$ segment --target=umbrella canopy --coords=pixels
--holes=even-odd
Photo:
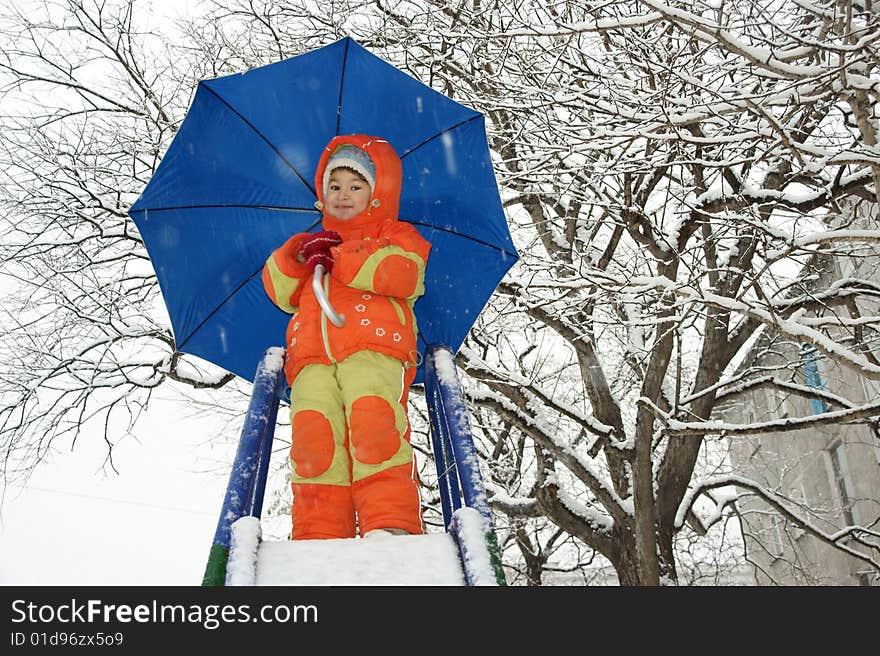
[[[389,141],[401,158],[404,173],[399,219],[412,223],[433,246],[426,269],[425,294],[415,304],[421,347],[442,344],[456,352],[494,289],[518,257],[505,220],[488,149],[483,115],[448,98],[375,56],[348,37],[302,55],[242,73],[200,82],[188,113],[152,179],[129,212],[141,234],[152,261],[172,323],[177,350],[203,358],[251,381],[264,350],[283,343],[287,316],[268,299],[261,284],[261,269],[269,254],[293,234],[321,227],[313,180],[322,149],[335,135],[360,133],[379,136]]]

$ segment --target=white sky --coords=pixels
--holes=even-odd
[[[56,454],[53,461],[39,468],[26,488],[7,488],[0,527],[0,585],[200,585],[226,488],[226,476],[218,462],[231,464],[237,436],[226,446],[217,439],[209,420],[186,417],[180,406],[164,399],[155,404],[135,429],[135,438],[127,438],[114,449],[114,460],[119,473],[101,470],[105,448],[100,434],[79,441],[74,452]]]
[[[85,435],[78,442],[74,451],[55,454],[52,460],[39,467],[25,489],[0,486],[0,585],[200,585],[224,495],[229,470],[239,435],[217,439],[216,431],[223,430],[206,419],[187,418],[180,405],[156,398],[135,429],[135,437],[124,440],[114,450],[114,462],[119,473],[101,469],[106,449],[101,434]],[[140,3],[153,22],[198,10],[196,0],[153,0]]]

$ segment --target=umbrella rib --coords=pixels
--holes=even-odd
[[[339,94],[337,104],[337,117],[335,135],[339,135],[340,131],[342,108],[342,101],[343,95],[347,61],[351,39],[349,36],[345,41],[340,77]]]
[[[407,223],[421,226],[427,229],[440,231],[460,237],[507,254],[515,258],[519,259],[519,254],[498,246],[492,243],[451,229],[416,221],[405,219]]]
[[[314,195],[315,191],[312,187],[292,164],[254,125],[208,85],[203,83],[204,88],[208,90],[213,95],[234,114],[237,116],[263,140],[289,168]]]
[[[400,157],[401,160],[428,143],[443,135],[451,132],[456,129],[473,121],[482,118],[483,114],[477,112],[474,116],[463,120],[458,123],[451,126],[424,140],[420,143],[404,152]]]
[[[314,207],[293,207],[281,206],[259,205],[246,205],[233,203],[231,204],[219,204],[187,205],[163,207],[151,208],[140,208],[135,210],[131,210],[130,213],[138,213],[185,210],[196,209],[212,209],[235,208],[264,210],[315,213],[316,211]]]
[[[187,337],[177,344],[176,349],[181,350],[186,344],[200,329],[204,325],[224,306],[226,302],[253,279],[262,272],[263,266],[261,265],[255,272],[248,276],[211,311],[190,333]],[[320,223],[320,218],[309,226],[306,231],[310,231]]]
[[[190,333],[185,339],[176,345],[176,350],[181,351],[186,344],[199,330],[203,325],[209,321],[216,312],[235,294],[248,283],[258,274],[262,272],[262,266],[258,270],[243,280],[243,282],[237,287],[202,320]]]

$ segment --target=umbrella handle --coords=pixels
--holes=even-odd
[[[319,304],[322,310],[327,317],[335,326],[340,327],[344,325],[345,319],[344,315],[338,314],[331,305],[324,291],[322,284],[324,277],[324,268],[322,264],[316,264],[312,281],[312,287]]]

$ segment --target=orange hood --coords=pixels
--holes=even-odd
[[[316,172],[315,186],[323,219],[323,228],[343,233],[355,228],[361,229],[371,224],[375,224],[390,219],[394,220],[398,219],[400,197],[402,182],[402,167],[400,159],[389,142],[378,137],[356,134],[335,136],[325,148],[320,158]],[[323,181],[325,168],[330,157],[335,150],[345,144],[353,145],[368,154],[374,163],[376,171],[375,177],[376,181],[368,207],[362,213],[351,219],[343,221],[329,215],[324,210]]]

